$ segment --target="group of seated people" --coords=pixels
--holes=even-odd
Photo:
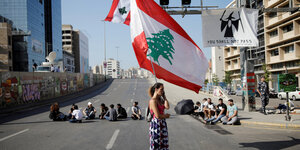
[[[235,124],[238,120],[238,109],[236,105],[234,103],[232,99],[229,99],[228,101],[228,105],[227,105],[223,103],[223,99],[221,97],[218,101],[218,105],[216,105],[212,102],[211,98],[204,98],[202,102],[202,105],[198,100],[196,103],[194,114],[202,118],[203,119],[205,124],[211,124],[213,125],[220,121],[225,125],[230,125]]]
[[[63,113],[59,111],[59,105],[56,101],[56,103],[52,104],[50,108],[50,113],[49,118],[53,120],[54,121],[64,121],[69,120],[69,122],[74,123],[78,122],[81,123],[84,116],[86,120],[95,119],[97,111],[95,107],[93,106],[91,102],[88,102],[88,105],[83,112],[80,110],[77,105],[73,104],[67,116]],[[122,104],[117,104],[117,109],[114,109],[114,105],[112,103],[108,108],[103,102],[100,106],[100,110],[99,119],[105,119],[111,121],[117,121],[117,119],[123,119],[127,118],[127,113],[125,109],[120,105]],[[138,102],[134,102],[133,105],[131,118],[134,120],[140,119],[142,118],[141,111],[140,107],[138,106]]]

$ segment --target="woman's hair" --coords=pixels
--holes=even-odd
[[[102,102],[100,106],[105,107],[105,104],[103,103]]]
[[[59,105],[56,101],[55,103],[51,105],[50,110],[51,112],[55,111],[59,111]]]
[[[148,93],[150,97],[153,97],[155,90],[156,89],[158,89],[162,86],[164,85],[161,83],[156,83],[151,87],[149,88]]]

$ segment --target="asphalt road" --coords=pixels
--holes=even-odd
[[[53,122],[48,118],[49,112],[48,113],[49,106],[36,108],[9,115],[0,119],[0,150],[25,150],[40,149],[44,150],[63,149],[86,149],[90,150],[97,149],[103,150],[107,149],[122,150],[142,150],[149,149],[149,139],[148,132],[149,124],[144,120],[135,121],[128,118],[125,120],[114,122],[99,119],[84,121],[80,124],[72,124],[68,122]],[[272,129],[261,127],[235,126],[229,126],[215,125],[217,126],[204,125],[190,116],[186,115],[176,115],[173,110],[174,104],[168,112],[171,113],[171,118],[167,120],[169,133],[169,142],[171,150],[186,150],[211,149],[213,150],[226,149],[300,149],[300,130]],[[88,95],[76,98],[72,101],[65,102],[60,104],[62,106],[61,111],[67,113],[74,100],[80,108],[84,109],[90,100],[99,112],[99,105],[104,102],[106,105],[121,103],[127,111],[134,101],[138,101],[144,115],[144,113],[149,98],[146,91],[152,82],[147,80],[139,79],[125,79],[123,80],[114,80],[112,84],[106,86]],[[183,96],[175,93],[169,93],[170,98]]]

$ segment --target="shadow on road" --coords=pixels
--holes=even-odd
[[[50,120],[48,121],[43,121],[29,122],[24,122],[10,123],[4,123],[0,125],[13,125],[26,124],[39,124],[52,122],[54,121]]]
[[[239,143],[242,147],[240,148],[256,148],[260,150],[271,149],[283,149],[288,148],[293,146],[298,145],[300,144],[300,139],[297,139],[293,137],[291,137],[290,136],[291,140],[283,141],[275,141],[261,142],[245,143]]]
[[[56,102],[59,102],[60,107],[64,107],[70,105],[74,104],[72,103],[77,103],[94,97],[102,93],[107,89],[108,89],[111,84],[112,84],[113,80],[110,80],[108,81],[98,88],[93,90],[86,93],[81,93],[79,92],[73,95],[70,95],[68,98],[67,96]],[[33,108],[19,111],[8,114],[5,114],[5,116],[1,116],[0,123],[1,126],[4,123],[19,119],[30,116],[46,112],[48,112],[51,104],[46,104],[46,105]]]

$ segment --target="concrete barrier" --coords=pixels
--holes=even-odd
[[[98,84],[104,81],[104,75],[95,74],[71,73],[65,73],[49,72],[45,73],[29,72],[1,72],[0,75],[1,82],[0,87],[0,109],[22,105],[27,104],[54,98],[69,94],[80,91]]]

